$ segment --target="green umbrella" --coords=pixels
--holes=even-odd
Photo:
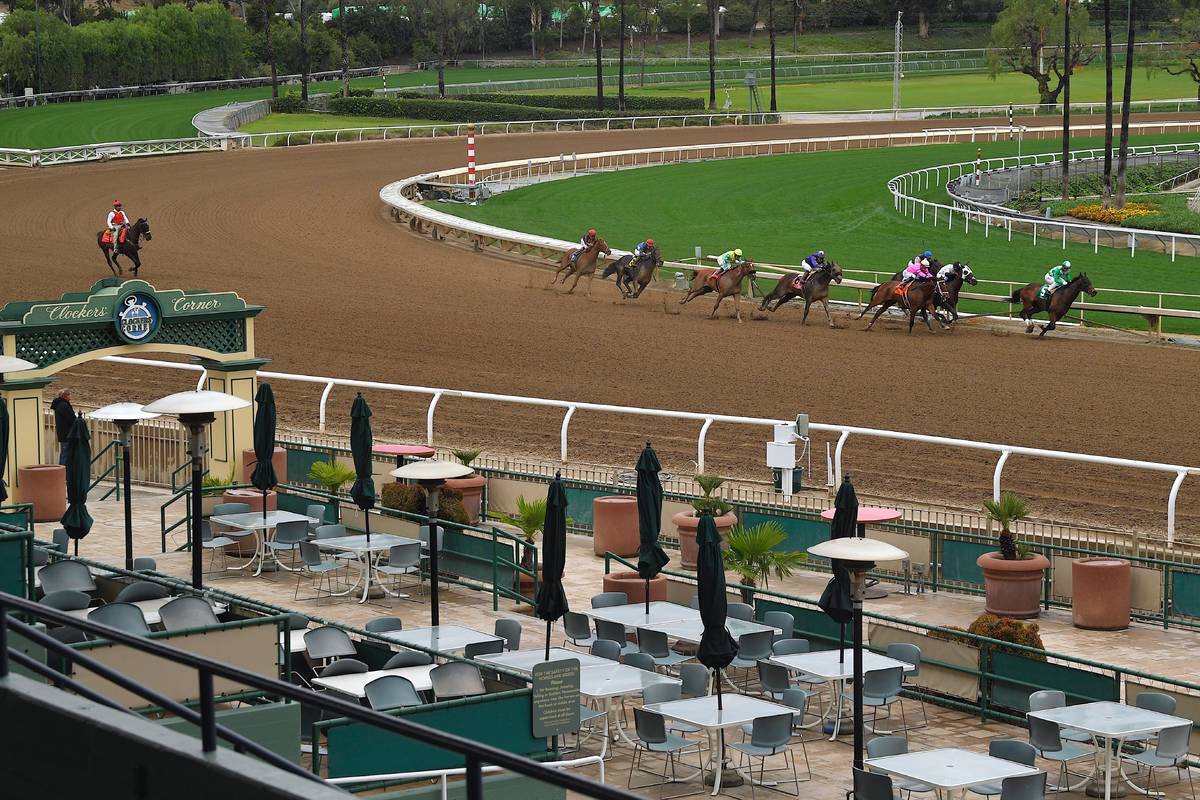
[[[661,466],[658,458],[648,440],[636,466],[637,503],[639,524],[638,574],[645,582],[645,610],[649,616],[650,581],[658,575],[669,560],[659,543],[662,510],[663,492],[659,476]]]
[[[79,413],[70,431],[68,438],[66,469],[66,484],[68,507],[60,521],[69,537],[75,541],[75,555],[78,556],[78,541],[89,533],[93,524],[93,520],[86,507],[87,497],[91,481],[91,453],[90,434],[83,416]]]
[[[718,710],[723,707],[721,670],[728,666],[737,655],[738,646],[726,629],[728,603],[726,589],[726,583],[720,537],[711,514],[706,512],[701,515],[696,535],[698,544],[697,565],[697,583],[699,612],[703,625],[703,631],[697,652],[697,660],[714,672]],[[723,729],[720,733],[721,756],[717,768],[723,770],[724,758]]]
[[[543,579],[539,585],[535,606],[535,615],[547,623],[545,657],[548,661],[552,622],[562,617],[570,608],[561,582],[565,565],[567,496],[560,472],[556,474],[548,489],[546,517],[543,524],[542,553]]]
[[[250,479],[252,485],[263,492],[262,506],[264,521],[267,515],[267,493],[278,485],[278,479],[273,463],[275,444],[277,413],[273,392],[268,382],[262,382],[259,386],[255,399],[257,406],[257,411],[253,423],[253,441],[256,463]]]
[[[369,510],[376,505],[376,497],[373,473],[373,434],[370,420],[372,413],[368,404],[362,394],[358,393],[352,404],[350,442],[356,477],[350,491],[351,496],[356,504],[364,513],[365,527],[368,544],[370,540],[370,519]]]
[[[9,417],[6,404],[0,398],[0,504],[8,499],[8,494],[6,484],[3,477],[6,466],[9,436]]]

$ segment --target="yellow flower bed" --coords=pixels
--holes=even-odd
[[[1158,205],[1153,203],[1134,203],[1128,203],[1123,209],[1105,208],[1099,203],[1083,204],[1070,208],[1068,212],[1071,217],[1112,224],[1121,224],[1133,217],[1150,215],[1158,213]]]

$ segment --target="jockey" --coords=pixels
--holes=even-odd
[[[725,252],[717,258],[718,266],[718,274],[723,273],[736,266],[740,266],[744,264],[743,251],[739,248]]]
[[[123,203],[119,200],[113,201],[113,210],[108,213],[106,221],[106,228],[109,232],[110,238],[114,249],[119,246],[119,237],[121,229],[128,226],[128,218],[123,210]]]
[[[648,238],[637,245],[632,252],[633,260],[635,263],[645,256],[651,255],[654,249],[654,240]]]
[[[573,262],[582,254],[588,251],[595,245],[597,238],[597,233],[596,229],[589,229],[585,235],[580,239],[579,248],[573,251],[570,260]]]
[[[937,279],[942,282],[947,281],[956,273],[956,265],[953,263],[949,263],[942,266],[937,273]]]
[[[826,256],[824,251],[820,250],[806,257],[801,263],[800,267],[802,280],[806,280],[813,271],[826,268]]]
[[[914,281],[931,279],[934,277],[929,268],[928,257],[914,257],[904,270],[901,286],[905,286]]]
[[[1041,292],[1044,298],[1048,298],[1059,288],[1071,282],[1072,279],[1070,274],[1071,264],[1070,260],[1065,260],[1061,264],[1054,267],[1044,276],[1045,285]]]

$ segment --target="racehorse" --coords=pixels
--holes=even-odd
[[[611,251],[604,239],[597,237],[592,247],[572,261],[570,256],[579,248],[573,248],[565,253],[560,259],[554,276],[548,286],[553,286],[558,280],[559,275],[565,272],[561,281],[565,286],[565,282],[572,274],[576,277],[568,293],[572,294],[580,279],[585,276],[590,277],[585,294],[589,297],[591,284],[600,255],[611,255]]]
[[[139,240],[143,235],[148,242],[153,238],[146,218],[138,218],[136,222],[126,229],[124,240],[115,244],[104,241],[105,229],[97,232],[97,243],[105,258],[107,264],[114,275],[123,275],[123,269],[117,261],[118,255],[125,255],[132,263],[132,274],[137,277],[141,265],[139,255],[140,245]]]
[[[827,299],[831,282],[841,284],[843,276],[840,266],[835,262],[831,262],[827,265],[812,271],[804,282],[801,288],[797,288],[801,273],[788,273],[781,277],[772,292],[763,299],[759,309],[774,312],[781,306],[796,297],[802,297],[805,302],[802,325],[806,324],[806,320],[812,303],[820,301],[826,313],[831,329],[834,324],[828,309]],[[775,306],[768,308],[773,301]]]
[[[928,328],[933,333],[928,317],[929,312],[936,314],[933,298],[936,280],[922,280],[909,283],[904,292],[899,291],[901,281],[891,280],[874,288],[870,301],[857,319],[861,319],[873,307],[880,306],[865,330],[870,330],[885,310],[893,305],[897,305],[908,311],[909,319],[908,331],[910,335],[919,312]],[[943,328],[948,327],[939,319]]]
[[[720,274],[715,268],[699,269],[693,279],[690,290],[679,303],[685,304],[702,295],[715,291],[718,295],[717,302],[709,315],[710,319],[715,318],[718,309],[725,298],[732,295],[734,299],[735,315],[738,322],[742,322],[740,314],[740,297],[742,281],[748,276],[753,280],[756,273],[753,262],[747,261]]]
[[[602,280],[615,273],[617,287],[625,299],[637,299],[645,289],[654,279],[657,269],[661,268],[664,262],[657,245],[654,245],[650,253],[639,258],[635,262],[632,254],[626,255],[607,267],[602,274]]]
[[[1011,294],[1009,301],[1015,303],[1020,302],[1023,307],[1020,315],[1027,323],[1026,333],[1031,333],[1035,323],[1033,315],[1045,311],[1048,315],[1049,321],[1047,325],[1042,325],[1038,339],[1056,328],[1056,322],[1067,314],[1080,292],[1085,292],[1090,296],[1095,296],[1097,292],[1086,273],[1081,274],[1052,293],[1048,301],[1043,301],[1039,296],[1039,290],[1043,284],[1039,283],[1030,283]]]
[[[964,283],[974,286],[978,282],[969,266],[960,262],[952,262],[950,265],[954,272],[945,280],[936,281],[937,286],[933,299],[935,308],[947,311],[950,315],[948,321],[935,312],[940,321],[958,322],[957,305],[960,291]],[[902,271],[897,271],[892,279],[898,281],[902,279]],[[931,265],[936,264],[939,271],[942,265],[932,259]]]

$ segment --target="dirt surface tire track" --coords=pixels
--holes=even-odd
[[[6,246],[0,300],[47,298],[85,289],[107,273],[93,238],[113,197],[151,222],[154,239],[145,249],[143,277],[159,287],[231,289],[268,308],[256,324],[257,348],[275,370],[598,402],[781,417],[805,410],[814,420],[1186,464],[1200,463],[1193,434],[1199,353],[1173,347],[1056,337],[1034,342],[1022,335],[962,327],[950,334],[904,333],[898,322],[882,322],[869,334],[839,313],[835,330],[782,313],[764,321],[705,320],[710,305],[698,302],[669,317],[656,299],[618,304],[614,288],[598,281],[592,299],[547,292],[543,271],[434,242],[392,222],[376,193],[390,180],[463,163],[463,141],[455,139],[386,142],[218,153],[47,169],[0,171],[0,192],[10,199],[1,229]],[[1037,515],[1163,532],[1171,476],[1013,457],[1005,470],[1005,487],[1031,497]],[[993,458],[983,454],[851,437],[843,457],[861,492],[974,506],[990,493]],[[479,158],[489,161],[610,149],[920,128],[922,123],[843,124],[482,137]],[[450,399],[438,404],[439,443],[556,457],[561,414]],[[571,425],[571,459],[631,465],[644,438],[652,438],[668,469],[686,474],[694,467],[696,426],[632,417],[578,413]],[[95,362],[63,376],[80,404],[148,399],[192,384],[194,376]],[[707,446],[709,470],[764,479],[765,430],[716,425]],[[377,437],[422,439],[425,400],[373,391]],[[318,390],[276,382],[282,423],[315,429]],[[1185,536],[1200,524],[1200,477],[1185,481],[1179,500],[1178,532]],[[346,429],[352,394],[341,390],[330,399],[330,429]],[[914,357],[929,364],[928,378],[915,382],[903,376]],[[818,482],[824,477],[825,440],[816,438],[814,465]]]

